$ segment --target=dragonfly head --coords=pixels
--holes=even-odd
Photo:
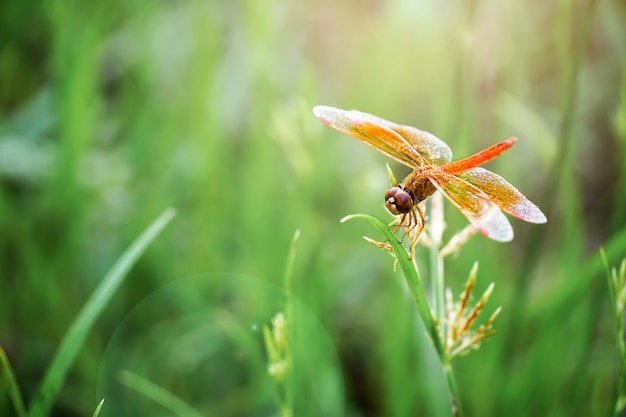
[[[412,210],[414,203],[412,195],[407,191],[400,187],[395,186],[391,188],[386,192],[385,197],[385,206],[392,214],[397,215],[408,213]]]

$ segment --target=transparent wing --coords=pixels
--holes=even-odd
[[[393,123],[369,114],[353,110],[348,111],[326,106],[315,106],[313,112],[318,118],[331,127],[343,133],[353,137],[363,142],[389,157],[412,168],[422,166],[430,163],[399,131],[395,130],[393,126],[400,127]]]
[[[466,171],[459,175],[459,177],[483,191],[499,208],[512,215],[522,220],[533,223],[545,223],[547,220],[545,216],[537,206],[529,200],[513,186],[500,176],[483,168],[476,167]]]
[[[431,133],[421,130],[411,126],[401,125],[395,123],[373,115],[365,113],[360,113],[393,130],[399,134],[414,147],[417,152],[421,155],[428,164],[432,164],[437,166],[446,164],[450,162],[452,158],[452,152],[449,146],[444,142]]]
[[[452,158],[452,152],[449,146],[444,142],[432,134],[428,132],[420,130],[410,126],[398,125],[393,129],[407,140],[422,156],[428,163],[437,166],[444,165],[450,162]]]
[[[451,202],[458,208],[461,212],[481,233],[494,240],[504,242],[509,241],[513,239],[513,230],[509,222],[497,205],[490,199],[488,195],[476,186],[461,178],[447,173],[439,171],[428,177],[436,188]]]

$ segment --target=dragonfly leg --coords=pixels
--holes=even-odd
[[[401,228],[406,228],[399,243],[403,243],[405,239],[408,235],[410,240],[409,255],[412,259],[414,249],[424,228],[425,223],[422,211],[420,207],[416,204],[408,213],[403,213],[401,217],[394,222],[395,224],[393,231],[395,233]]]
[[[425,222],[424,218],[423,213],[419,205],[415,205],[412,209],[411,214],[413,218],[414,224],[410,229],[407,229],[407,234],[412,231],[413,237],[411,243],[409,247],[409,258],[413,258],[414,248],[417,244],[420,236],[424,228]],[[419,220],[417,219],[419,215]],[[414,229],[418,228],[418,230]]]
[[[401,220],[397,220],[397,217],[394,223],[396,223],[394,230],[393,228],[393,233],[395,233],[402,227],[408,227],[404,225],[405,220],[410,213],[403,213],[400,219]],[[410,217],[409,219],[409,226],[410,224]]]

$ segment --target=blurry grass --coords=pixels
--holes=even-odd
[[[426,410],[437,416],[446,406],[445,384],[411,310],[396,301],[403,288],[389,276],[389,260],[361,241],[360,223],[337,224],[346,213],[365,212],[383,218],[382,195],[387,185],[383,157],[349,139],[324,129],[310,113],[313,103],[360,109],[432,132],[449,143],[458,158],[510,136],[520,136],[517,146],[490,166],[543,208],[553,205],[546,228],[513,222],[517,239],[505,246],[476,237],[445,264],[449,276],[461,276],[478,259],[484,282],[497,281],[493,303],[506,306],[500,321],[514,323],[470,357],[459,361],[457,375],[467,415],[595,415],[608,413],[616,375],[607,340],[612,338],[597,247],[605,245],[610,264],[623,257],[626,207],[623,128],[625,9],[619,2],[598,2],[594,21],[586,3],[532,1],[452,3],[398,1],[361,4],[327,2],[209,2],[166,3],[113,1],[92,8],[75,1],[55,0],[43,7],[29,2],[4,2],[0,8],[0,328],[0,337],[25,399],[31,398],[67,327],[113,259],[163,207],[176,206],[181,217],[137,264],[133,281],[126,283],[86,341],[53,408],[58,415],[89,415],[93,410],[93,384],[103,347],[122,316],[151,290],[180,276],[205,271],[244,272],[280,283],[284,269],[284,251],[295,228],[302,228],[293,292],[316,313],[333,336],[343,363],[347,390],[346,415],[412,416]],[[448,232],[463,228],[465,220],[447,206]],[[199,293],[179,293],[180,306],[199,299]],[[11,404],[0,397],[0,415],[11,415]]]
[[[54,400],[61,389],[69,368],[75,359],[95,321],[100,315],[118,289],[129,271],[146,249],[175,215],[174,209],[168,209],[147,228],[120,257],[85,304],[67,331],[55,356],[46,373],[30,406],[28,414],[30,417],[45,416],[49,414]]]
[[[165,409],[169,410],[174,415],[180,417],[201,417],[203,415],[181,399],[177,397],[166,389],[161,387],[142,377],[128,371],[119,371],[119,377],[120,383],[129,387],[140,394],[160,405]]]
[[[281,417],[290,417],[294,416],[293,397],[295,379],[293,373],[295,367],[300,366],[294,363],[292,352],[294,341],[294,325],[293,276],[298,242],[300,238],[300,230],[296,229],[290,244],[286,262],[283,284],[283,289],[285,293],[284,309],[273,316],[271,329],[267,326],[263,326],[264,345],[267,358],[267,369],[269,376],[273,379],[277,408]]]
[[[105,401],[105,399],[102,399],[99,403],[95,410],[94,409],[93,417],[98,417],[99,413],[100,415],[100,411],[101,411]]]
[[[614,330],[616,339],[618,370],[618,380],[614,403],[614,416],[621,416],[626,406],[626,341],[624,327],[624,320],[626,309],[626,258],[623,258],[618,267],[610,267],[607,260],[605,252],[601,251],[602,257],[606,271],[612,310],[614,318]]]
[[[16,417],[25,417],[26,413],[21,392],[10,363],[9,362],[3,349],[0,346],[0,373],[2,376],[3,384],[11,400]]]

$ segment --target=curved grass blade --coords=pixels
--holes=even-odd
[[[363,219],[367,221],[383,235],[385,239],[392,247],[397,260],[404,274],[406,282],[416,304],[417,310],[440,357],[442,362],[446,363],[447,359],[443,342],[436,323],[431,312],[420,276],[415,266],[411,260],[406,250],[401,244],[398,239],[388,226],[378,219],[369,215],[361,214],[355,214],[344,217],[341,221],[344,222],[356,218]]]
[[[45,376],[36,393],[28,412],[28,417],[44,417],[48,415],[54,401],[63,384],[67,371],[74,361],[77,354],[82,346],[89,331],[110,300],[122,283],[128,272],[150,244],[159,234],[175,215],[175,209],[168,208],[142,233],[118,259],[92,294],[70,326],[63,338],[58,350],[49,367]]]
[[[98,405],[94,412],[93,417],[98,417],[99,414],[103,406],[105,399],[102,399]]]
[[[173,415],[180,417],[203,417],[203,415],[182,399],[156,384],[143,377],[128,371],[123,370],[119,372],[119,379],[122,384],[134,390],[145,397],[171,411]]]
[[[22,396],[13,371],[9,361],[3,349],[0,346],[0,375],[5,386],[8,394],[12,402],[17,417],[24,417],[26,414]]]

